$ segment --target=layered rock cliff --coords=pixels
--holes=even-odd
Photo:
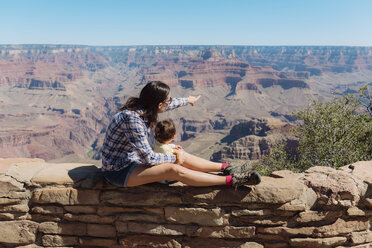
[[[182,97],[201,94],[202,98],[195,108],[184,108],[165,115],[178,123],[177,143],[196,138],[201,134],[209,134],[213,137],[216,129],[227,133],[234,124],[254,118],[273,117],[286,121],[288,114],[305,106],[308,100],[318,98],[325,100],[332,96],[331,92],[342,94],[356,89],[361,85],[372,82],[372,49],[363,47],[287,47],[233,46],[155,46],[101,47],[58,45],[0,45],[0,147],[1,157],[41,157],[45,159],[65,159],[70,156],[99,159],[99,151],[105,131],[111,117],[129,96],[136,96],[147,80],[163,80],[171,86],[172,97]]]
[[[279,144],[283,144],[290,149],[293,150],[298,147],[298,138],[292,132],[293,127],[291,124],[281,123],[270,123],[264,119],[255,119],[248,121],[243,121],[237,124],[232,127],[229,134],[220,140],[222,147],[220,150],[213,153],[210,159],[217,162],[221,161],[242,160],[258,160],[271,153],[272,147]]]
[[[235,189],[226,186],[204,187],[191,187],[178,183],[169,186],[153,184],[132,188],[120,188],[110,185],[104,181],[97,167],[87,164],[59,164],[47,163],[40,159],[0,159],[0,247],[7,247],[199,247],[315,247],[372,247],[372,161],[360,162],[343,167],[338,170],[325,167],[314,167],[303,173],[298,174],[287,171],[276,171],[269,177],[263,177],[261,184],[251,187],[242,187]]]

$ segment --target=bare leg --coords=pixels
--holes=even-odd
[[[161,164],[150,167],[142,165],[137,165],[132,172],[127,182],[127,187],[131,187],[159,181],[164,180],[175,180],[180,181],[188,185],[193,186],[203,186],[222,185],[226,184],[226,176],[219,176],[198,171],[192,170],[176,164],[166,163],[165,164]]]
[[[221,171],[221,169],[222,163],[218,163],[207,160],[190,154],[186,152],[185,153],[185,160],[183,164],[181,165],[192,170],[206,172],[217,172]]]

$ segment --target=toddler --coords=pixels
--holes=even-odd
[[[176,129],[174,123],[170,120],[164,120],[158,122],[155,128],[155,137],[156,141],[154,145],[154,152],[159,153],[169,154],[173,154],[177,157],[176,162],[177,164],[178,158],[178,154],[174,153],[174,149],[182,149],[181,147],[170,143],[175,137],[176,133]],[[159,181],[159,183],[167,184],[171,184],[176,182],[178,181],[170,180],[162,180],[164,181]]]
[[[164,120],[158,122],[155,128],[155,137],[156,141],[154,145],[154,152],[168,154],[174,154],[174,149],[176,148],[180,148],[180,147],[170,143],[175,137],[176,133],[176,129],[174,123],[170,120]]]

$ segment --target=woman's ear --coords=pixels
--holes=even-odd
[[[162,102],[158,104],[158,110],[162,110],[161,109],[163,105],[163,103]]]
[[[159,103],[158,107],[158,111],[157,109],[158,113],[161,113],[165,111],[165,108],[164,103]]]

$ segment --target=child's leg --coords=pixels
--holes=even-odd
[[[218,163],[207,160],[190,154],[186,152],[185,153],[185,160],[183,164],[181,165],[192,170],[206,172],[217,172],[221,171],[221,169],[222,163]]]
[[[137,165],[132,172],[129,177],[127,183],[127,187],[131,187],[164,180],[175,180],[180,181],[188,185],[193,186],[203,186],[222,185],[226,185],[226,176],[219,176],[198,171],[192,170],[176,164],[167,163],[156,165],[151,167],[143,165]]]

